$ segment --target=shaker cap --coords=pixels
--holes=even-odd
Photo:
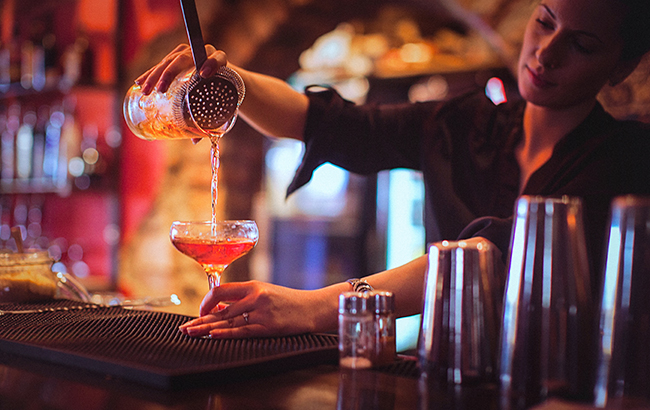
[[[372,313],[374,304],[373,301],[366,292],[345,292],[339,295],[339,313],[359,314]]]

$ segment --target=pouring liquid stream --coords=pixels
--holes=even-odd
[[[211,185],[211,205],[213,230],[212,234],[216,234],[217,211],[218,191],[218,172],[220,164],[220,158],[219,143],[222,135],[214,135],[210,137],[211,143],[211,170],[212,174]]]
[[[223,134],[213,135],[210,137],[211,145],[211,170],[212,174],[211,185],[211,193],[212,229],[212,237],[216,236],[217,226],[216,228],[217,218],[218,186],[218,174],[220,163],[220,158],[219,143]],[[216,286],[220,286],[221,281],[221,277],[227,265],[217,264],[218,265],[205,264],[204,267],[208,275],[209,283],[209,287],[212,288]]]

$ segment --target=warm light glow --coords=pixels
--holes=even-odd
[[[99,154],[97,150],[93,148],[89,148],[85,149],[82,155],[85,162],[92,165],[93,164],[97,163],[97,162],[99,158]]]
[[[407,43],[402,46],[400,50],[400,57],[404,62],[409,63],[423,63],[427,62],[431,60],[432,52],[429,46],[423,43]]]
[[[79,24],[86,30],[90,32],[103,32],[108,33],[113,30],[117,23],[116,0],[104,0],[100,1],[90,0],[80,0],[78,3],[78,12]]]
[[[69,174],[73,176],[73,177],[77,177],[82,175],[84,171],[85,165],[83,159],[79,157],[74,157],[69,160],[68,167]]]
[[[341,66],[349,55],[351,42],[354,35],[354,28],[350,25],[345,23],[340,25],[333,31],[325,34],[317,39],[313,45],[302,53],[299,59],[300,66],[306,70],[316,70],[331,67],[336,67]]]
[[[138,34],[143,43],[153,40],[157,36],[165,32],[169,32],[170,28],[182,23],[182,15],[176,7],[169,7],[152,6],[149,1],[134,1],[132,4],[134,8],[134,14],[138,16]]]
[[[442,75],[433,75],[424,82],[420,82],[410,87],[408,95],[411,102],[438,101],[443,100],[448,96],[449,86],[447,81]]]

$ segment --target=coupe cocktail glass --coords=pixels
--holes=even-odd
[[[197,261],[203,268],[207,275],[210,289],[220,285],[222,273],[230,263],[249,252],[257,243],[259,235],[258,227],[253,220],[227,220],[214,222],[208,221],[177,221],[172,223],[170,237],[173,244],[179,251]]]

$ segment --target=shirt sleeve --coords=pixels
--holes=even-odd
[[[330,88],[320,91],[314,91],[308,88],[306,92],[310,102],[304,134],[305,149],[302,160],[290,185],[287,190],[287,196],[308,182],[316,168],[328,162],[358,174],[371,174],[387,169],[401,168],[420,169],[420,145],[424,127],[425,119],[434,113],[436,103],[409,103],[389,105],[368,104],[358,105],[344,99],[334,90]]]
[[[506,218],[489,217],[484,217],[478,218],[465,227],[457,239],[460,240],[475,237],[482,237],[493,243],[501,252],[503,262],[507,263],[511,237],[512,225],[514,220],[513,216]]]

